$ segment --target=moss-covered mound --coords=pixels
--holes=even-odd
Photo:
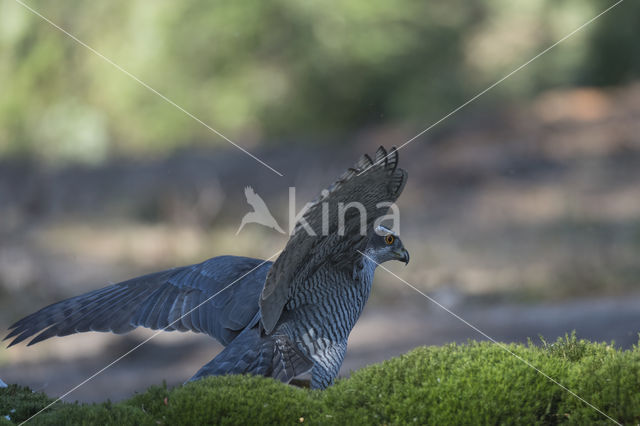
[[[569,336],[554,343],[540,346],[511,344],[506,346],[513,354],[495,344],[471,342],[467,344],[417,348],[405,355],[361,370],[324,391],[315,391],[289,386],[261,377],[237,376],[215,377],[169,390],[161,386],[152,387],[145,393],[119,403],[85,404],[58,403],[32,420],[30,424],[101,424],[134,425],[294,423],[317,424],[499,424],[566,423],[579,424],[610,423],[607,418],[517,358],[514,354],[530,363],[618,421],[627,424],[638,424],[640,420],[640,347],[622,351],[603,343],[592,343]],[[0,390],[0,424],[25,421],[52,400],[45,395],[12,385]]]

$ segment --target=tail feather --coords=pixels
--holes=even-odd
[[[273,362],[272,363],[273,368],[271,377],[286,383],[289,383],[293,378],[309,372],[313,366],[313,361],[308,358],[289,338],[283,335],[276,335],[272,337],[275,339]]]
[[[304,355],[296,345],[283,335],[261,335],[259,328],[256,326],[245,330],[211,361],[202,367],[189,381],[194,381],[209,376],[232,374],[250,374],[271,377],[288,384],[293,378],[308,372],[313,368],[313,361]]]

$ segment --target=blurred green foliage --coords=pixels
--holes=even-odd
[[[320,141],[345,138],[362,128],[389,125],[426,126],[613,3],[600,0],[584,0],[511,2],[506,0],[454,0],[447,2],[391,2],[380,0],[305,2],[289,0],[232,2],[193,0],[188,2],[121,0],[107,2],[31,1],[29,5],[216,129],[247,146],[264,141]],[[227,143],[14,1],[0,4],[0,155],[31,155],[46,161],[74,160],[98,162],[112,155],[131,155],[161,152],[192,143],[221,144]],[[495,90],[494,98],[513,99],[551,86],[580,84],[617,84],[637,77],[639,71],[640,3],[626,2]]]

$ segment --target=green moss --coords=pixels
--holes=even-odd
[[[287,386],[267,378],[246,376],[213,377],[169,390],[164,386],[154,386],[144,393],[119,403],[85,404],[58,403],[32,420],[32,424],[106,424],[129,425],[186,424],[248,424],[259,423],[299,424],[302,417],[305,424],[557,424],[605,424],[609,422],[604,416],[514,356],[522,358],[622,423],[637,424],[640,420],[640,350],[637,346],[625,352],[605,343],[591,343],[568,335],[551,344],[544,341],[542,346],[513,344],[501,346],[486,342],[470,342],[464,345],[451,344],[441,347],[420,347],[402,356],[359,370],[323,392]],[[53,400],[46,396],[14,385],[0,391],[0,425],[7,414],[16,422],[23,421]]]
[[[13,419],[26,419],[38,412],[39,410],[53,401],[43,393],[34,393],[28,388],[15,385],[10,385],[5,388],[0,388],[0,419],[5,419],[5,416],[9,416]]]

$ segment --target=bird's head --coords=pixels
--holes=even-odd
[[[394,260],[402,261],[406,264],[408,264],[410,258],[409,253],[404,247],[402,242],[398,236],[390,230],[382,226],[379,226],[371,235],[364,254],[371,257],[376,262],[380,264],[387,261]]]

